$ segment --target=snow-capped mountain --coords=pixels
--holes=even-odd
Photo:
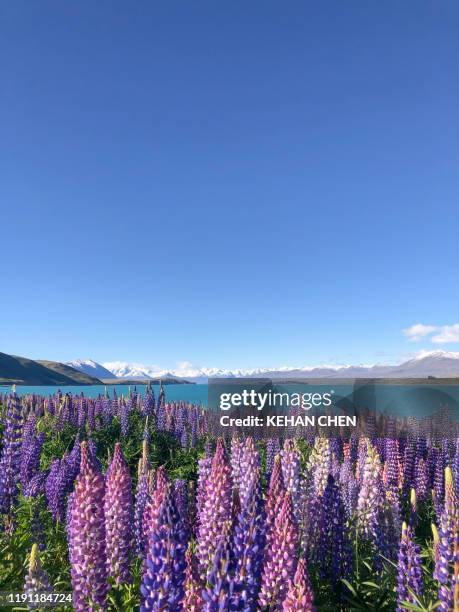
[[[113,372],[107,369],[101,365],[94,361],[89,359],[84,360],[82,359],[76,359],[76,360],[68,362],[65,364],[86,374],[93,376],[99,379],[103,378],[107,379],[115,377],[114,376]]]
[[[422,351],[417,356],[398,365],[377,364],[373,365],[334,365],[291,367],[243,369],[199,368],[186,364],[175,370],[166,370],[156,365],[116,361],[112,362],[105,362],[101,365],[91,360],[76,360],[68,364],[75,368],[99,378],[108,378],[112,377],[136,379],[169,378],[175,377],[193,382],[204,383],[210,378],[229,378],[252,377],[280,378],[284,377],[301,378],[420,378],[429,376],[440,377],[459,377],[459,352],[438,351]]]

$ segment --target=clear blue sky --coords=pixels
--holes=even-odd
[[[391,359],[413,350],[436,347],[459,350],[459,343],[408,342],[401,330],[414,324],[449,326],[459,321],[459,215],[458,198],[459,76],[459,5],[452,1],[215,2],[13,1],[0,6],[1,97],[0,178],[1,272],[0,351],[53,359],[136,360],[170,367],[183,360],[206,366],[243,367]]]

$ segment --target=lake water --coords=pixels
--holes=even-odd
[[[16,391],[18,395],[34,394],[45,396],[55,394],[59,388],[63,394],[70,393],[76,395],[83,393],[85,397],[97,397],[104,394],[106,390],[109,396],[112,396],[115,389],[118,396],[127,396],[129,393],[129,388],[133,391],[134,385],[94,385],[92,386],[17,386]],[[208,386],[205,384],[171,384],[163,386],[167,401],[181,400],[199,404],[207,405],[207,392]],[[147,388],[143,383],[136,386],[138,394],[144,395]],[[11,390],[11,386],[0,386],[0,393],[7,393]],[[158,397],[159,385],[151,385],[156,397]]]
[[[383,384],[358,380],[334,383],[331,379],[328,383],[301,385],[301,392],[331,392],[334,398],[333,404],[345,410],[352,410],[353,406],[363,407],[400,416],[414,416],[419,417],[431,414],[447,406],[451,415],[459,421],[459,385],[433,381],[407,384]],[[206,406],[208,402],[208,384],[170,384],[163,387],[167,401],[185,401]],[[118,396],[129,395],[129,385],[64,386],[60,388],[63,393],[83,394],[87,397],[103,396],[107,392],[112,397],[115,389]],[[33,394],[48,396],[56,393],[59,387],[47,386],[17,386],[18,395]],[[143,383],[136,386],[138,394],[144,395],[147,388]],[[0,386],[0,394],[10,392],[11,386]],[[293,387],[282,384],[283,390],[299,391],[298,387]],[[156,397],[158,397],[159,385],[152,385]],[[245,386],[243,379],[237,379],[241,385]],[[238,390],[229,388],[225,391]],[[131,391],[135,388],[131,385]],[[219,391],[224,390],[220,386]]]

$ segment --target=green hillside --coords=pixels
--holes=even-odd
[[[39,385],[55,385],[57,386],[89,384],[100,384],[99,380],[77,371],[70,367],[56,362],[44,361],[36,361],[22,357],[5,354],[0,352],[0,384]]]
[[[74,381],[76,381],[72,384],[93,385],[101,384],[100,380],[83,372],[77,370],[63,363],[45,360],[36,360],[36,362],[51,370],[55,372],[66,376],[70,378]]]

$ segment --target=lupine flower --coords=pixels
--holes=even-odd
[[[107,471],[104,508],[105,518],[107,565],[108,574],[114,579],[116,584],[130,581],[130,559],[133,541],[132,527],[133,509],[130,470],[122,454],[120,443],[116,443],[112,460]]]
[[[147,551],[147,560],[151,550],[149,542],[152,531],[156,528],[159,513],[168,485],[167,477],[164,466],[160,466],[157,471],[154,486],[154,490],[153,488],[151,480],[152,473],[150,471],[149,493],[144,510],[142,526],[145,550]]]
[[[143,532],[143,520],[144,512],[149,496],[149,474],[150,466],[148,458],[148,443],[144,439],[142,456],[139,461],[137,486],[135,495],[134,516],[134,530],[136,554],[143,557],[146,551],[145,548],[146,543]]]
[[[258,451],[255,446],[252,438],[248,436],[243,444],[242,451],[240,457],[240,470],[239,497],[242,508],[246,502],[248,496],[251,491],[257,484],[260,479],[260,473],[261,469],[260,464],[260,459]]]
[[[170,484],[168,484],[162,501],[155,526],[150,534],[149,545],[149,552],[141,586],[142,599],[141,612],[145,612],[149,610],[180,610],[179,605],[183,601],[185,593],[184,589],[185,573],[185,554],[187,546],[187,538],[186,531],[178,513]]]
[[[266,443],[266,473],[269,480],[270,475],[274,466],[274,460],[276,455],[280,453],[280,446],[278,438],[269,438]]]
[[[266,536],[266,525],[261,490],[260,479],[253,479],[251,490],[246,494],[244,503],[235,521],[233,549],[235,558],[234,581],[235,587],[239,594],[239,608],[248,611],[255,610],[259,593],[264,556],[264,551]]]
[[[293,440],[285,440],[284,447],[281,453],[281,461],[284,483],[287,491],[290,491],[296,515],[299,511],[300,479],[300,456]]]
[[[435,575],[440,585],[438,594],[440,602],[438,609],[444,612],[451,609],[453,605],[453,598],[454,586],[452,583],[451,566],[454,560],[454,551],[457,529],[457,518],[458,512],[456,496],[454,489],[454,485],[453,476],[450,468],[446,468],[445,473],[445,502],[444,509],[440,516],[439,539],[436,557]]]
[[[97,466],[86,442],[81,442],[81,463],[80,472],[76,480],[74,494],[71,506],[71,512],[69,530],[69,554],[71,565],[71,578],[74,596],[73,603],[75,610],[83,612],[98,606],[105,609],[107,590],[108,592],[104,499],[105,487],[104,478]]]
[[[283,612],[314,612],[315,609],[313,605],[313,593],[311,588],[305,559],[301,558],[298,563],[296,572],[293,581],[290,582],[287,595],[282,604],[282,608]]]
[[[36,497],[41,494],[45,492],[45,485],[49,472],[45,470],[44,472],[40,472],[31,478],[26,486],[23,491],[24,496],[29,497]]]
[[[345,511],[339,489],[332,476],[329,475],[327,485],[322,500],[319,540],[319,544],[318,548],[319,552],[319,562],[322,576],[331,578],[332,583],[336,588],[341,578],[348,578],[351,568],[352,552],[345,527]]]
[[[222,525],[222,533],[218,537],[214,555],[207,574],[207,586],[202,593],[204,601],[203,612],[216,612],[241,609],[238,604],[237,595],[234,584],[234,572],[235,560],[232,552],[230,538],[230,523],[228,522]]]
[[[268,551],[271,547],[272,534],[276,517],[278,516],[283,504],[285,492],[285,487],[283,479],[281,461],[280,455],[277,455],[275,459],[270,481],[266,504],[266,547]]]
[[[198,565],[196,557],[192,551],[191,545],[188,545],[185,560],[186,558],[185,586],[185,596],[183,601],[182,608],[188,612],[201,612],[203,606],[202,589],[202,584],[198,569]]]
[[[420,550],[418,545],[414,543],[411,528],[404,522],[402,526],[402,532],[398,556],[397,593],[397,611],[403,611],[407,609],[403,602],[416,603],[414,596],[418,596],[422,594],[423,587],[422,574],[422,569],[420,557]]]
[[[320,497],[323,493],[327,484],[327,480],[331,469],[331,461],[330,442],[328,438],[322,438],[318,437],[315,441],[314,447],[311,453],[308,464],[308,470],[313,474],[315,493]]]
[[[227,460],[223,441],[219,439],[217,445],[206,487],[206,497],[200,513],[197,553],[199,561],[201,574],[205,576],[214,556],[218,537],[221,533],[222,525],[231,519],[232,511],[232,491],[231,470]]]
[[[239,489],[240,484],[241,466],[241,460],[243,449],[243,443],[238,437],[233,437],[231,440],[231,446],[230,461],[231,465],[233,486]]]
[[[30,480],[38,473],[40,465],[40,455],[45,436],[44,432],[37,434],[30,434],[27,438],[23,438],[21,453],[20,470],[20,479],[23,490],[26,488]]]
[[[29,609],[37,609],[43,607],[38,600],[37,604],[33,601],[35,597],[41,594],[48,594],[52,592],[52,589],[48,575],[43,569],[40,562],[38,546],[35,542],[32,546],[27,574],[25,579],[24,590],[25,593],[28,597],[29,601],[28,605]]]
[[[14,503],[17,495],[20,470],[21,446],[22,423],[21,410],[21,405],[18,397],[15,392],[7,400],[2,439],[2,448],[0,456],[0,514],[11,515]]]
[[[270,548],[266,548],[259,602],[261,606],[271,606],[275,609],[280,606],[286,597],[289,581],[293,580],[297,564],[296,552],[298,545],[298,530],[294,516],[291,494],[287,492],[284,498],[282,508],[275,520],[271,537]]]
[[[358,523],[365,537],[374,538],[378,521],[378,514],[382,506],[383,501],[381,475],[381,466],[378,454],[372,445],[368,442],[366,457],[362,475],[362,483],[357,504]]]

